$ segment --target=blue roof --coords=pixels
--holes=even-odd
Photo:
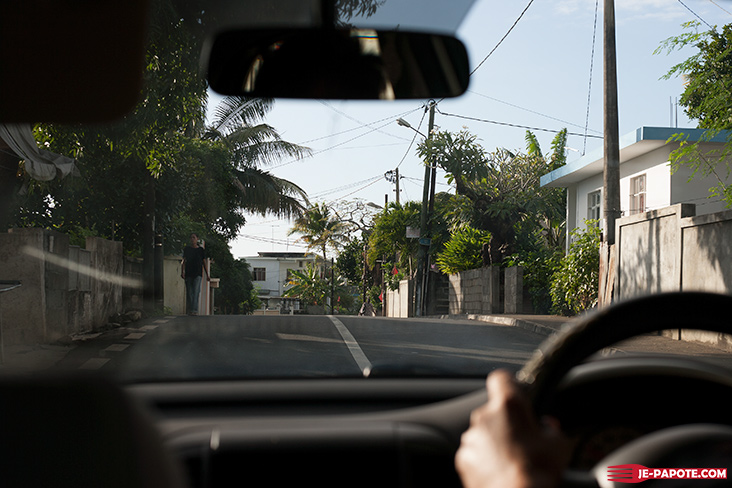
[[[624,135],[620,139],[621,162],[664,145],[671,137],[677,134],[684,134],[691,143],[702,139],[707,130],[703,129],[674,128],[666,127],[640,127],[634,131]],[[566,178],[578,172],[587,173],[591,172],[596,173],[601,172],[604,158],[604,149],[600,148],[585,155],[581,158],[557,169],[541,177],[540,182],[541,186],[554,186],[559,187],[564,186],[559,179],[572,180],[576,178]],[[707,142],[727,143],[728,138],[732,135],[732,131],[722,131]],[[630,150],[635,144],[639,144],[634,151]],[[647,143],[642,145],[638,143]]]

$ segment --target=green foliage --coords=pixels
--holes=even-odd
[[[339,254],[335,264],[338,273],[348,280],[349,283],[360,285],[362,283],[364,268],[364,247],[366,243],[364,239],[354,239],[343,247]]]
[[[340,307],[344,312],[354,305],[353,288],[349,287],[345,278],[337,274],[330,276],[330,270],[326,271],[327,276],[323,276],[321,269],[309,262],[304,270],[290,270],[289,287],[282,296],[299,298],[304,305],[325,305],[332,292],[334,299],[333,307]]]
[[[600,229],[596,221],[586,221],[586,230],[576,229],[571,233],[572,240],[569,251],[561,260],[558,268],[552,277],[551,294],[554,312],[564,315],[575,315],[591,308],[597,304],[599,275],[600,247]]]
[[[466,270],[479,268],[483,267],[482,251],[484,244],[490,243],[491,235],[489,232],[478,230],[466,225],[455,231],[445,245],[443,251],[437,256],[436,263],[439,269],[444,273],[451,274]]]
[[[285,157],[302,157],[310,153],[308,149],[282,140],[275,129],[263,123],[274,101],[233,97],[226,98],[216,107],[213,127],[204,127],[204,118],[207,99],[207,83],[199,73],[198,59],[203,40],[204,25],[211,20],[211,13],[192,3],[175,3],[169,0],[152,0],[151,21],[147,47],[143,89],[139,102],[132,112],[121,120],[108,125],[74,126],[42,124],[35,127],[35,139],[49,150],[75,158],[82,177],[36,183],[25,174],[26,194],[18,196],[10,225],[49,228],[68,233],[74,243],[82,245],[88,235],[123,241],[125,254],[139,256],[152,245],[152,221],[156,232],[162,234],[165,254],[180,254],[192,231],[206,240],[207,253],[214,261],[212,275],[221,279],[217,300],[218,309],[229,313],[248,313],[259,305],[253,298],[251,279],[247,264],[233,259],[227,244],[245,223],[246,212],[288,217],[301,215],[307,200],[305,192],[293,183],[274,176],[261,168]]]
[[[406,238],[406,227],[419,228],[421,207],[420,203],[412,201],[403,204],[394,202],[390,202],[382,212],[375,217],[373,229],[369,237],[368,256],[368,264],[373,268],[378,260],[385,260],[396,266],[411,277],[415,271],[416,265],[416,258],[419,244],[417,239]]]
[[[564,190],[540,187],[539,182],[541,176],[565,163],[566,130],[559,133],[552,143],[553,154],[548,158],[543,155],[536,138],[530,131],[526,136],[528,152],[523,154],[501,149],[487,153],[478,142],[477,137],[464,130],[455,134],[440,130],[419,145],[418,154],[426,160],[435,163],[447,172],[448,181],[455,184],[457,196],[453,200],[459,222],[455,225],[465,224],[491,233],[490,255],[492,263],[497,264],[514,252],[516,239],[515,227],[518,222],[526,219],[536,222],[549,221],[551,226],[555,221],[564,219]]]
[[[217,253],[219,258],[213,260],[212,269],[212,275],[220,278],[221,282],[220,287],[216,292],[216,304],[221,314],[250,314],[262,306],[253,284],[250,266],[244,259],[233,259],[230,252],[226,253],[219,249]],[[207,249],[212,246],[207,240]]]
[[[732,129],[732,99],[729,95],[729,90],[732,85],[732,24],[725,25],[721,30],[700,31],[700,22],[692,21],[681,25],[687,32],[665,40],[655,53],[670,52],[689,47],[696,48],[696,53],[670,69],[664,78],[668,79],[675,76],[682,76],[686,81],[684,90],[680,99],[680,104],[691,119],[697,119],[699,127],[708,130],[698,142],[689,142],[683,134],[677,134],[668,141],[677,142],[681,145],[671,153],[670,159],[673,172],[686,165],[691,171],[691,177],[711,177],[717,182],[710,189],[710,197],[722,198],[728,207],[732,207],[732,189],[727,182],[732,172],[732,141],[728,139],[724,149],[709,151],[702,151],[702,144],[717,136],[720,131]]]
[[[309,262],[304,270],[291,270],[290,279],[288,282],[289,287],[282,296],[299,298],[304,305],[323,305],[329,289],[329,284],[327,280],[321,276],[320,268]]]

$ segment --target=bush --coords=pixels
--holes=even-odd
[[[551,285],[552,308],[554,313],[565,315],[575,315],[593,307],[597,304],[600,256],[600,231],[597,221],[586,221],[586,229],[575,229],[571,234],[571,243],[569,251],[561,260],[558,268],[552,276]]]
[[[549,314],[552,310],[551,285],[554,273],[559,269],[560,262],[564,255],[562,250],[540,247],[536,249],[513,255],[504,261],[504,267],[522,266],[524,270],[523,279],[524,286],[528,291],[531,300],[534,313],[539,314]]]
[[[469,226],[465,225],[454,232],[445,244],[444,249],[438,256],[436,260],[437,267],[444,273],[451,274],[466,270],[482,268],[483,266],[482,249],[484,244],[490,243],[491,235],[489,232],[476,229]]]

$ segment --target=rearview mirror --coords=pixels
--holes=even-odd
[[[211,46],[207,67],[210,87],[221,94],[270,98],[371,99],[420,99],[454,97],[466,92],[469,79],[468,53],[460,41],[451,36],[420,33],[358,29],[262,29],[229,31],[218,35]]]

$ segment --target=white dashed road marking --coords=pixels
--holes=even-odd
[[[339,319],[334,316],[328,316],[333,323],[346,344],[353,358],[363,373],[366,374],[371,368],[371,364],[353,336],[343,323]]]
[[[129,344],[113,344],[104,349],[104,351],[115,352],[120,352],[124,350],[129,347]]]
[[[131,333],[124,337],[124,339],[140,339],[145,336],[145,333]]]
[[[149,331],[154,330],[159,326],[155,325],[147,325],[142,327],[141,326],[140,330]]]

